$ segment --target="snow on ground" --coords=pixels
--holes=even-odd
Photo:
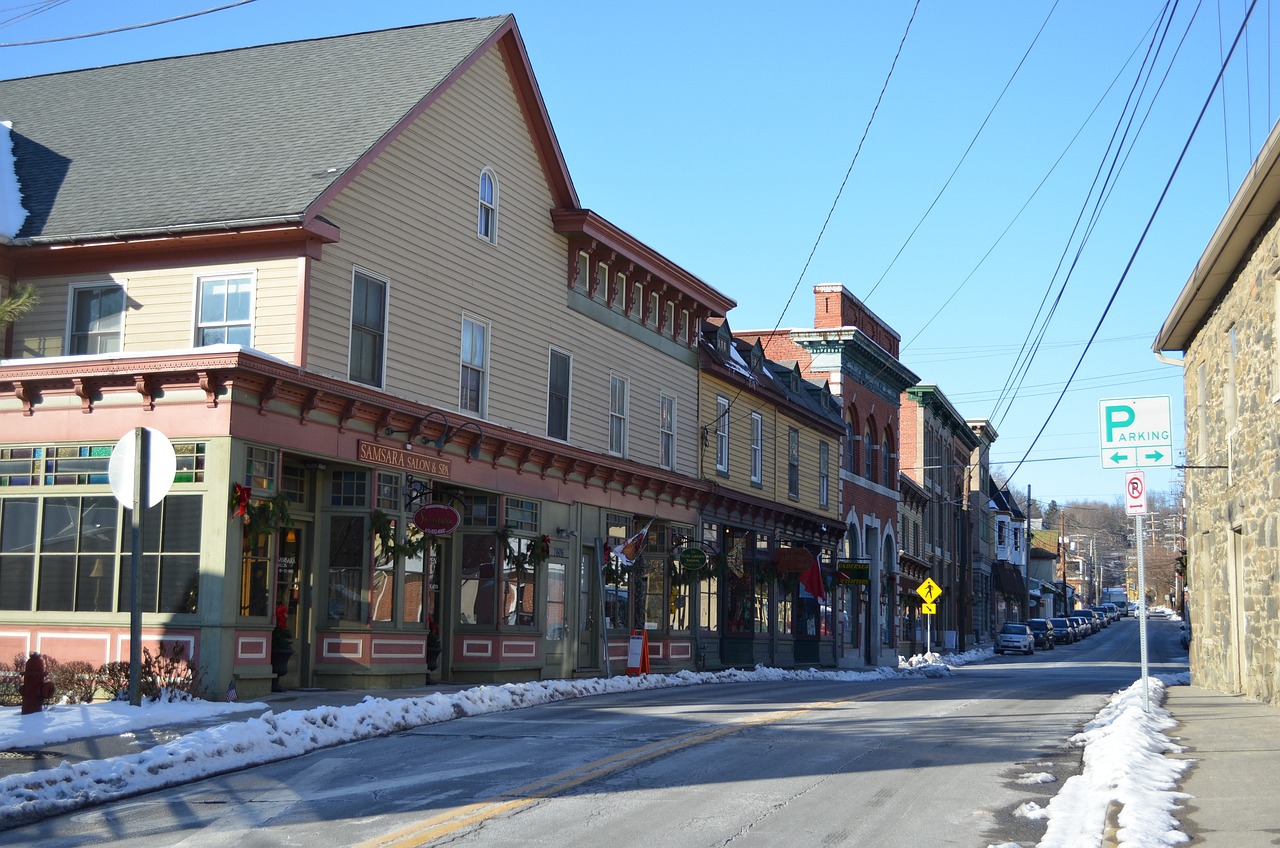
[[[268,709],[263,703],[149,702],[138,708],[123,702],[52,706],[37,714],[21,716],[16,709],[0,710],[0,750],[37,748],[74,739],[117,735],[154,727],[227,718],[227,722],[127,756],[78,763],[0,779],[0,828],[302,754],[311,751],[461,717],[510,710],[577,697],[701,684],[802,680],[855,681],[948,675],[952,668],[992,658],[990,648],[956,654],[901,657],[898,668],[866,671],[788,670],[760,667],[750,670],[547,681],[488,686],[410,698],[366,698],[357,705],[243,715]],[[1048,806],[1024,805],[1022,814],[1049,820],[1042,848],[1072,848],[1100,843],[1107,805],[1114,800],[1123,803],[1119,836],[1121,845],[1162,846],[1188,841],[1176,828],[1171,812],[1186,795],[1173,790],[1185,761],[1165,760],[1163,753],[1179,749],[1161,732],[1175,724],[1161,707],[1165,681],[1149,677],[1152,711],[1142,710],[1141,681],[1112,697],[1111,703],[1071,741],[1084,747],[1084,773],[1069,779]]]

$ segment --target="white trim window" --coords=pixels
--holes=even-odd
[[[379,278],[364,270],[355,267],[353,274],[349,363],[349,378],[353,381],[377,387],[383,386],[385,359],[387,310],[389,281]]]
[[[820,441],[818,459],[818,492],[819,506],[824,509],[829,507],[830,503],[829,468],[829,444],[825,441]]]
[[[629,386],[627,378],[616,375],[610,375],[610,384],[609,453],[626,457],[627,441],[628,392]]]
[[[489,323],[464,314],[461,327],[459,409],[485,417],[487,405],[488,349]]]
[[[72,284],[69,295],[67,351],[68,355],[94,355],[121,351],[126,300],[124,286],[115,282]]]
[[[571,354],[553,348],[549,350],[548,383],[547,436],[562,441],[568,441],[569,435],[572,359]]]
[[[762,485],[763,418],[761,413],[752,411],[750,419],[751,436],[750,451],[750,482],[754,485]]]
[[[496,245],[497,234],[499,193],[496,176],[491,168],[485,166],[479,174],[477,233],[480,238]]]
[[[236,274],[199,277],[197,284],[197,313],[196,346],[223,344],[236,344],[245,347],[252,347],[252,333],[251,318],[254,295],[253,278],[248,274]]]
[[[716,472],[727,475],[729,468],[729,422],[730,402],[728,398],[721,396],[716,397],[716,418],[715,422],[716,442]]]
[[[676,399],[666,394],[660,394],[660,467],[670,470],[675,469],[676,459],[676,437],[675,433],[676,421]]]

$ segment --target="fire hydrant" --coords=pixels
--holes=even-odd
[[[22,698],[21,715],[37,713],[42,710],[43,702],[52,696],[54,692],[54,686],[52,682],[47,680],[44,660],[38,652],[32,652],[25,666],[22,683],[18,689]]]

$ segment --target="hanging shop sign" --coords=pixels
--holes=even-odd
[[[870,585],[870,564],[844,560],[839,560],[837,566],[840,582],[849,584]]]
[[[708,559],[707,554],[702,550],[695,548],[687,548],[679,554],[678,561],[681,568],[687,570],[696,570],[706,566]]]
[[[414,512],[413,519],[414,526],[427,535],[447,535],[452,533],[461,525],[461,516],[457,509],[447,504],[432,503],[421,506]]]

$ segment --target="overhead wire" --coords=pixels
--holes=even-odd
[[[981,123],[972,136],[965,150],[949,175],[876,282],[863,298],[864,302],[868,301],[881,284],[937,204],[968,157],[974,146],[1034,48],[1057,7],[1059,0],[1055,0],[1041,25]]]
[[[879,94],[865,125],[848,167],[811,249],[773,328],[769,333],[770,337],[777,332],[804,278],[829,225],[880,108],[920,7],[922,0],[916,0],[892,61],[883,81]],[[712,422],[702,428],[703,435],[714,426],[718,426],[720,417],[729,415],[743,390],[740,386],[723,414],[716,415]],[[752,409],[736,420],[744,420],[757,409]]]
[[[1213,100],[1214,95],[1222,81],[1229,63],[1247,28],[1248,23],[1258,0],[1251,0],[1249,7],[1226,56],[1222,62],[1209,93],[1206,97],[1179,155],[1135,246],[1102,312],[1091,336],[1090,345],[1099,332],[1127,277],[1179,170],[1194,138]],[[1028,450],[1010,475],[1011,478],[1023,464],[1048,425],[1080,368],[1089,349],[1087,345],[1068,377],[1057,399]]]
[[[255,2],[257,0],[238,0],[225,5],[154,21],[79,34],[18,42],[0,43],[0,48],[39,45],[94,37],[156,26],[197,17]]]
[[[1153,26],[1147,48],[1095,174],[1047,287],[1045,298],[1029,326],[1027,338],[1032,340],[1017,357],[1000,395],[993,407],[990,417],[1002,423],[1027,376],[1088,243],[1119,173],[1117,166],[1141,98],[1141,89],[1150,78],[1159,49],[1163,44],[1174,16],[1170,8],[1178,4],[1166,2]],[[1061,273],[1062,277],[1057,292],[1046,312],[1043,306]],[[1077,247],[1063,274],[1063,265],[1074,242]]]

